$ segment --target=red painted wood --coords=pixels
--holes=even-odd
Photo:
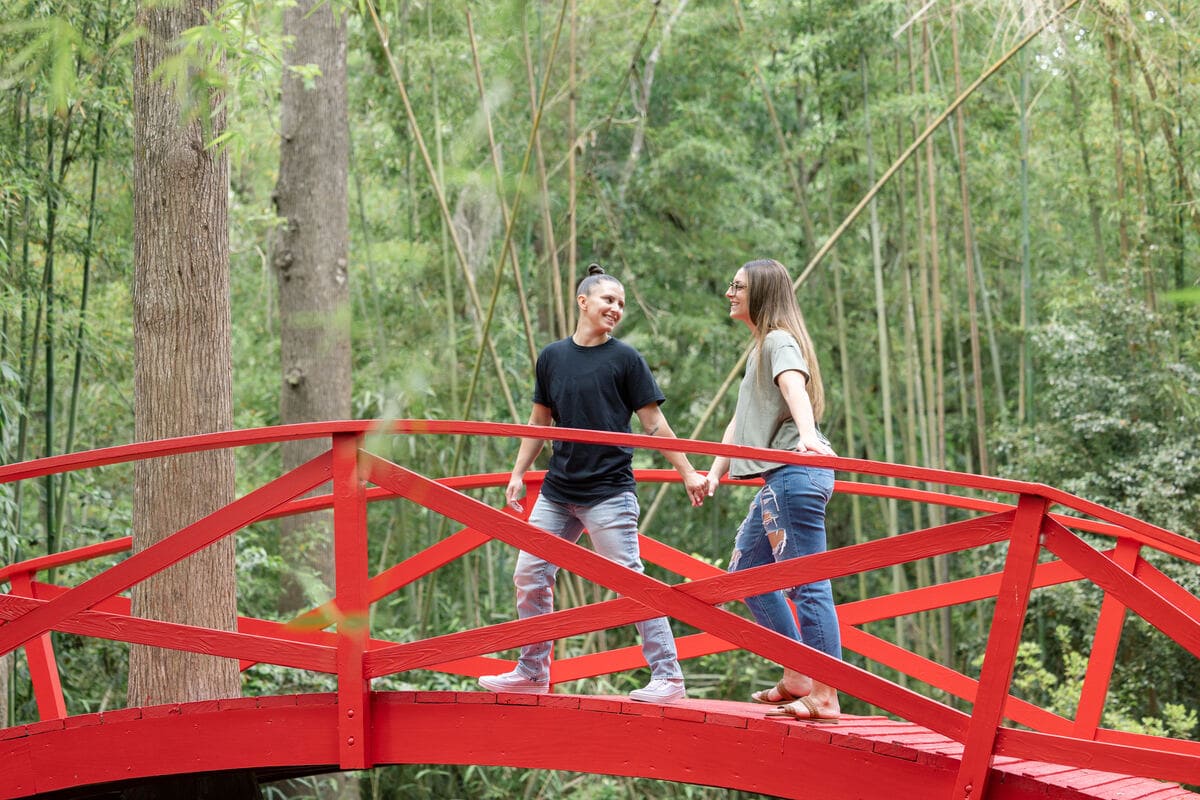
[[[491,539],[476,531],[464,529],[431,546],[369,580],[366,595],[369,603],[373,603],[486,543]],[[331,625],[336,617],[337,596],[329,601],[291,620],[287,625],[307,629],[322,629]],[[243,669],[251,665],[245,664]]]
[[[80,612],[54,628],[63,632],[115,641],[150,645],[190,652],[234,658],[251,657],[258,661],[327,673],[336,672],[334,647],[290,641],[285,638],[214,630],[201,627],[130,617],[125,599],[125,612],[89,611]],[[0,619],[18,619],[45,605],[50,601],[0,595]],[[278,630],[282,627],[275,623],[271,629]]]
[[[419,502],[430,509],[554,562],[559,566],[635,600],[661,614],[667,614],[776,662],[796,668],[820,680],[907,718],[919,718],[941,732],[962,732],[966,718],[960,713],[844,662],[830,657],[723,610],[711,606],[689,595],[685,587],[672,587],[610,561],[585,548],[550,535],[478,501],[456,493],[412,471],[364,453],[363,460],[371,480]],[[793,560],[765,568],[785,572]],[[758,569],[735,574],[731,579],[746,579]]]
[[[809,672],[864,700],[916,720],[939,734],[902,722],[904,733],[884,720],[848,721],[836,730],[684,705],[663,709],[610,698],[585,698],[574,704],[560,696],[466,694],[459,704],[506,709],[567,708],[585,712],[742,730],[756,735],[786,727],[785,748],[791,741],[882,756],[952,776],[964,771],[960,756],[978,757],[969,746],[976,731],[962,714],[860,670],[843,667],[714,606],[763,590],[828,577],[835,578],[1008,539],[1004,521],[1013,518],[1012,505],[902,487],[837,481],[837,491],[998,512],[993,516],[909,534],[728,577],[672,547],[643,538],[646,559],[692,581],[674,586],[629,574],[567,548],[552,560],[625,596],[614,601],[432,640],[396,645],[346,633],[291,629],[263,620],[240,619],[238,635],[128,619],[128,600],[99,593],[92,581],[70,590],[31,583],[37,602],[0,594],[0,617],[14,621],[0,627],[0,642],[33,615],[52,616],[46,629],[76,629],[107,638],[149,643],[277,663],[302,662],[309,669],[336,669],[340,692],[367,710],[366,682],[378,667],[419,666],[470,676],[507,662],[482,655],[525,641],[602,628],[667,613],[706,632],[679,640],[684,657],[741,647]],[[936,481],[937,471],[845,459],[822,459],[789,454],[784,460],[912,480],[924,480],[1003,493],[1037,495],[1096,518],[1048,515],[1044,530],[1064,561],[1036,566],[1030,587],[1089,578],[1186,647],[1198,628],[1200,601],[1139,558],[1118,563],[1064,531],[1069,527],[1147,546],[1200,564],[1200,544],[1045,486],[976,476]],[[1095,743],[1063,734],[1064,721],[1008,695],[1006,685],[994,697],[1009,718],[1043,732],[991,728],[989,799],[1011,789],[1008,768],[1031,763],[1015,759],[1054,755],[1073,765],[1056,772],[1076,785],[1120,787],[1126,793],[1144,788],[1128,778],[1085,772],[1114,765],[1149,775],[1194,778],[1200,759],[1200,743],[1094,729]],[[455,536],[367,581],[365,562],[349,571],[347,597],[338,586],[337,608],[361,608],[493,537],[525,548],[537,532],[514,517],[457,494],[453,489],[503,485],[507,473],[429,480],[396,467],[400,482],[355,491],[351,528],[365,534],[366,503],[404,496],[469,525]],[[839,610],[848,647],[931,685],[951,684],[966,697],[978,696],[976,715],[987,696],[970,678],[904,652],[851,626],[867,621],[998,596],[1005,599],[996,575],[844,606]],[[378,423],[349,421],[210,435],[109,449],[0,468],[0,481],[188,450],[243,446],[293,438],[329,437],[351,442]],[[18,741],[133,722],[161,723],[202,709],[195,704],[44,721],[0,733],[0,742]],[[555,662],[552,674],[557,682],[641,665],[640,652],[632,647]],[[408,420],[382,426],[394,432],[535,435],[543,431],[522,426]],[[0,575],[32,577],[36,571],[126,549],[119,539],[0,569]],[[605,435],[606,442],[682,451],[744,455],[779,453],[698,442]],[[336,754],[327,765],[357,763],[343,733],[349,724],[334,710],[321,743]],[[319,507],[349,507],[334,495],[298,500],[286,497],[253,518],[265,519]],[[1087,729],[1109,678],[1095,669],[1080,704],[1080,730]],[[291,705],[289,698],[244,698],[207,703],[205,709],[237,712]],[[1119,627],[1102,614],[1093,650],[1097,658],[1111,650]],[[594,442],[596,432],[547,428],[547,438]],[[342,647],[343,661],[329,665],[330,645],[354,637],[354,649]],[[422,707],[437,707],[454,694],[418,693]],[[362,717],[362,748],[374,750],[374,725]],[[639,480],[679,480],[672,471],[639,472]],[[85,587],[97,597],[73,614],[63,601],[81,602]],[[1147,793],[1174,792],[1150,781]],[[148,569],[125,576],[135,584]],[[1047,796],[1050,784],[1038,784],[1039,796]],[[52,679],[40,669],[43,687]]]
[[[31,577],[40,571],[82,562],[131,549],[132,537],[127,536],[112,540],[93,544],[60,553],[33,558],[19,563],[0,568],[0,583],[11,580],[12,577],[24,573]]]
[[[996,753],[1031,760],[1036,759],[1072,766],[1094,768],[1129,775],[1160,778],[1200,786],[1200,759],[1194,754],[1181,754],[1150,746],[1140,747],[1082,740],[1070,737],[1001,728],[996,733]]]
[[[632,703],[621,697],[498,695],[489,693],[402,692],[371,695],[371,763],[482,764],[638,776],[716,786],[793,798],[859,798],[863,800],[894,800],[897,793],[916,798],[946,796],[958,765],[957,744],[941,736],[940,746],[913,746],[918,738],[936,737],[909,723],[878,717],[850,717],[833,727],[766,718],[764,706],[715,700],[687,700],[671,706]],[[207,769],[256,769],[261,775],[280,767],[327,769],[336,764],[337,746],[328,732],[336,727],[338,708],[335,695],[319,694],[167,705],[91,715],[87,726],[47,728],[0,741],[0,763],[5,764],[0,799],[91,785]],[[1008,760],[994,768],[988,790],[993,800],[1127,800],[1131,798],[1198,797],[1173,785],[1087,769],[1069,769],[1038,762]],[[121,747],[121,759],[111,758],[112,747]]]
[[[334,436],[332,454],[334,509],[334,533],[336,572],[336,592],[339,609],[337,629],[338,703],[338,764],[343,769],[363,769],[369,766],[367,732],[370,725],[369,681],[364,671],[364,655],[369,634],[369,608],[366,593],[368,569],[365,487],[358,466],[360,435],[339,434]]]
[[[976,701],[978,681],[954,670],[905,650],[887,641],[850,626],[843,625],[843,646],[876,662],[972,703]],[[1066,735],[1072,734],[1073,726],[1070,720],[1009,695],[1004,704],[1003,717],[1039,730]]]
[[[43,720],[67,717],[67,713],[60,677],[50,633],[45,633],[25,643],[24,648],[35,696],[39,717]],[[13,594],[35,599],[35,590],[29,572],[21,572],[10,577]],[[31,600],[31,605],[36,604],[36,600]]]
[[[991,766],[995,736],[1007,698],[1022,628],[1038,559],[1039,537],[1047,504],[1044,498],[1025,494],[1018,503],[1001,586],[998,594],[976,698],[964,744],[964,755],[953,789],[953,797],[969,800],[980,800],[986,796],[988,775]]]
[[[1200,621],[1174,605],[1135,577],[1053,521],[1046,520],[1043,532],[1046,548],[1077,568],[1101,588],[1119,598],[1122,602],[1194,655],[1200,659]]]
[[[606,433],[601,437],[595,431],[498,423],[431,420],[355,420],[301,424],[183,437],[44,458],[0,467],[0,483],[85,468],[192,451],[270,443],[294,439],[326,437],[334,433],[377,433],[456,434],[518,438],[524,436],[586,442],[600,441],[655,450],[748,457],[768,457],[783,463],[801,463],[826,466],[842,471],[1018,495],[1023,493],[1043,495],[1055,503],[1079,510],[1107,523],[1126,528],[1135,539],[1200,564],[1200,543],[1045,485],[948,471],[835,457],[813,456],[683,439],[665,439],[643,435]]]
[[[1126,616],[1126,607],[1116,597],[1106,593],[1102,604],[1095,631],[1087,669],[1084,678],[1076,718],[1075,735],[1084,738],[1092,738],[1099,727]],[[1121,539],[1111,557],[1114,563],[1132,574],[1135,570],[1142,545],[1130,539]]]
[[[0,628],[0,655],[53,628],[64,620],[106,598],[166,568],[223,537],[250,524],[265,511],[329,479],[329,459],[327,453],[306,464],[121,562],[61,596]]]
[[[1194,596],[1155,567],[1140,557],[1135,572],[1135,576],[1158,594],[1192,618],[1200,619],[1200,598]]]
[[[1096,741],[1140,747],[1188,755],[1200,758],[1200,741],[1172,739],[1144,734],[1106,729],[1099,729],[1094,736]]]
[[[859,625],[945,607],[995,598],[999,590],[1003,573],[993,573],[931,586],[849,602],[839,606],[839,619],[843,618],[851,624]],[[1082,579],[1081,572],[1060,561],[1040,562],[1035,572],[1034,587],[1040,589]]]

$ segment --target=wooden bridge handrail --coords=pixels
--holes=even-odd
[[[691,439],[667,439],[640,434],[622,434],[578,429],[489,422],[419,419],[393,420],[348,420],[305,423],[186,436],[124,445],[38,459],[0,467],[0,484],[75,470],[201,450],[228,448],[345,434],[460,434],[496,437],[529,437],[594,443],[599,442],[663,451],[756,458],[785,463],[827,466],[840,471],[1015,495],[1032,494],[1128,531],[1145,544],[1200,564],[1199,542],[1044,484],[906,465],[840,457],[816,456],[784,451],[736,446]]]

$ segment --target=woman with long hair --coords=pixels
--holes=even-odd
[[[730,304],[730,317],[746,324],[754,340],[734,415],[722,438],[723,443],[825,455],[836,455],[817,425],[825,404],[819,365],[787,269],[775,260],[754,260],[739,268],[725,295]],[[833,470],[824,467],[716,457],[707,476],[707,491],[711,497],[724,474],[739,479],[761,477],[764,481],[736,535],[728,571],[734,572],[826,550],[825,508],[833,489]],[[830,582],[825,580],[747,598],[746,603],[758,623],[840,660],[841,642]],[[837,690],[797,671],[787,668],[775,686],[753,694],[753,701],[779,706],[775,713],[812,721],[835,721],[841,716]]]

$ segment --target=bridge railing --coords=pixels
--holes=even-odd
[[[306,438],[329,438],[330,450],[72,588],[36,581],[37,572],[129,550],[128,537],[0,567],[0,582],[11,586],[0,598],[0,655],[24,646],[39,713],[46,720],[67,714],[49,631],[232,657],[246,665],[265,663],[337,676],[341,767],[366,768],[370,680],[420,668],[473,676],[508,668],[491,655],[532,642],[583,634],[666,615],[702,631],[678,641],[682,659],[741,648],[803,672],[859,699],[960,742],[964,750],[955,796],[970,796],[972,786],[982,786],[994,757],[1012,756],[1200,784],[1200,742],[1105,729],[1100,724],[1125,617],[1132,611],[1200,660],[1200,600],[1149,563],[1145,548],[1200,565],[1200,543],[1045,485],[848,458],[812,456],[696,441],[481,422],[404,420],[315,423],[179,438],[66,455],[0,467],[0,483],[180,453]],[[839,471],[1013,497],[1011,504],[904,486],[837,480],[835,491],[943,505],[978,513],[974,517],[729,575],[655,539],[643,538],[643,557],[683,579],[671,584],[637,573],[530,526],[521,515],[480,502],[463,490],[506,484],[507,473],[432,479],[363,449],[366,437],[382,433],[401,435],[525,436],[829,466]],[[324,508],[333,510],[336,597],[295,624],[241,617],[236,631],[221,631],[132,617],[123,591],[255,521]],[[369,606],[493,539],[533,553],[616,593],[616,599],[416,641],[391,643],[370,637]],[[999,543],[1008,547],[1002,572],[850,602],[838,607],[845,648],[970,704],[970,714],[774,633],[720,606],[763,592],[824,579],[837,579]],[[1024,621],[1033,589],[1087,580],[1104,592],[1076,714],[1071,720],[1014,697],[1012,681]],[[861,630],[871,622],[983,600],[995,606],[978,679],[932,661]],[[460,530],[372,576],[367,567],[368,504],[402,497],[464,526]],[[636,667],[643,663],[633,647],[555,661],[551,681],[558,683]],[[639,481],[675,480],[672,470],[641,470]],[[301,498],[317,486],[332,481],[331,495]],[[1112,546],[1098,550],[1075,532],[1095,535]],[[539,487],[540,475],[530,475],[531,492]]]

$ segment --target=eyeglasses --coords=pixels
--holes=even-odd
[[[736,293],[741,291],[745,289],[747,285],[744,283],[734,280],[736,281],[730,281],[728,285],[729,289]]]

